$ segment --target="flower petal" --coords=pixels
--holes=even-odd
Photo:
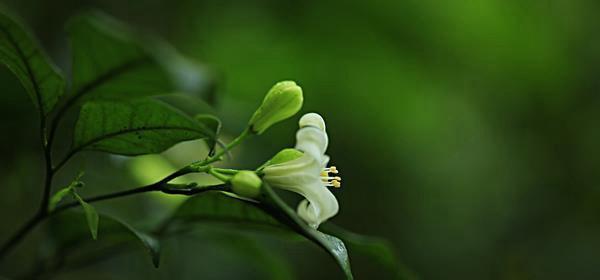
[[[325,121],[324,120],[319,114],[315,113],[308,113],[304,115],[303,115],[299,121],[299,127],[302,128],[309,126],[311,126],[319,128],[324,132],[326,131]]]
[[[312,227],[316,229],[321,223],[336,215],[339,210],[339,205],[334,195],[325,187],[321,187],[317,194],[313,195],[305,195],[306,199],[299,203],[297,210],[298,215]]]
[[[328,155],[323,155],[321,162],[321,164],[322,168],[326,168],[329,162],[330,158]]]
[[[271,165],[267,165],[263,170],[264,175],[265,173],[265,178],[283,176],[294,176],[299,175],[304,176],[309,173],[316,173],[320,174],[321,167],[317,161],[311,156],[307,154],[304,154],[299,158],[281,163]]]
[[[300,150],[310,155],[315,159],[320,162],[321,162],[328,145],[328,139],[327,134],[323,131],[315,127],[311,126],[306,127],[302,128],[297,132],[296,139],[297,137],[296,149]]]

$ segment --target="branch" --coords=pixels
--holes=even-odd
[[[220,187],[214,186],[203,188],[184,190],[175,190],[167,187],[171,186],[168,182],[180,176],[199,171],[196,169],[187,166],[167,176],[161,180],[153,184],[123,191],[101,195],[84,199],[88,203],[112,199],[131,195],[139,193],[154,191],[162,191],[167,193],[193,195],[194,194],[210,190],[215,190],[221,188],[225,189],[225,185],[220,185]],[[0,247],[0,260],[16,245],[22,241],[38,224],[46,219],[50,216],[65,210],[80,205],[76,202],[69,203],[58,207],[53,212],[48,212],[47,200],[45,198],[45,205],[31,218]],[[51,182],[51,172],[46,180]]]
[[[86,202],[90,203],[117,198],[148,192],[159,191],[169,194],[176,194],[189,196],[208,191],[229,191],[230,187],[225,184],[204,187],[186,188],[172,187],[180,185],[161,183],[162,181],[149,185],[127,190],[118,192],[101,195],[82,199]],[[74,201],[58,207],[49,214],[53,215],[68,209],[75,207],[80,206],[80,202]]]

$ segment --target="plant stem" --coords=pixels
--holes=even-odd
[[[204,188],[195,188],[191,189],[175,190],[167,188],[169,181],[180,176],[198,171],[195,169],[187,166],[167,176],[158,182],[148,185],[123,191],[101,195],[83,199],[88,203],[106,200],[141,193],[153,191],[162,191],[166,193],[191,195],[206,191],[215,190],[226,190],[225,185],[212,186]],[[31,218],[0,247],[0,260],[16,245],[22,241],[39,223],[51,216],[67,209],[75,207],[80,204],[77,202],[68,203],[58,207],[53,212],[48,212],[47,201],[46,201],[44,206]]]
[[[230,177],[226,175],[222,174],[214,169],[212,168],[211,168],[207,170],[207,173],[211,175],[219,180],[223,182],[228,182],[230,179]]]
[[[44,140],[43,146],[44,150],[45,164],[46,168],[45,175],[44,189],[41,203],[40,204],[39,213],[43,214],[47,213],[49,200],[51,191],[52,182],[55,171],[53,168],[52,163],[51,150],[48,144],[51,142]]]
[[[37,215],[42,215],[46,213],[50,195],[53,176],[54,172],[52,164],[52,154],[50,146],[52,142],[51,138],[48,137],[47,130],[47,119],[44,113],[40,113],[40,135],[44,158],[45,164],[45,172],[44,187],[39,209]]]
[[[230,175],[234,175],[238,173],[240,171],[235,169],[219,168],[213,167],[212,169],[222,174]]]
[[[154,184],[149,185],[132,189],[96,196],[84,199],[83,200],[88,203],[91,203],[99,201],[112,199],[116,198],[123,197],[135,194],[159,190],[160,185]],[[81,205],[77,200],[72,202],[68,203],[58,207],[53,211],[48,214],[53,215],[70,208],[72,208]]]
[[[67,155],[62,158],[57,165],[52,168],[53,172],[57,172],[60,169],[76,154],[77,150],[70,150]]]
[[[233,148],[241,143],[247,136],[251,135],[250,132],[251,132],[249,128],[246,128],[245,130],[241,132],[241,134],[228,144],[221,150],[219,152],[203,161],[198,164],[201,166],[207,165],[209,164],[220,160],[223,155]]]
[[[52,164],[52,158],[51,147],[52,139],[47,136],[47,120],[42,110],[40,112],[40,135],[45,163],[45,172],[44,187],[39,208],[36,214],[32,217],[0,247],[0,260],[32,230],[43,220],[48,216],[48,206],[54,172]]]

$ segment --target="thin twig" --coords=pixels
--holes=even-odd
[[[42,209],[46,209],[45,211],[40,210],[31,218],[0,247],[0,260],[15,246],[23,240],[28,234],[32,230],[41,222],[48,218],[50,216],[65,210],[79,205],[79,202],[73,202],[57,207],[53,212],[47,212],[47,205]],[[127,196],[135,194],[153,191],[163,191],[163,187],[171,180],[178,177],[189,173],[196,172],[193,168],[185,167],[167,176],[161,180],[153,184],[132,189],[83,199],[89,203],[121,197]],[[203,191],[195,191],[188,194],[190,195],[201,192]]]

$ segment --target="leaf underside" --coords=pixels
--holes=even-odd
[[[135,98],[145,96],[169,93],[174,91],[175,87],[166,69],[156,61],[152,54],[145,50],[142,44],[126,27],[115,20],[100,13],[85,13],[72,18],[69,22],[67,29],[72,50],[73,72],[73,94],[69,98],[81,101],[90,99],[119,98]]]

